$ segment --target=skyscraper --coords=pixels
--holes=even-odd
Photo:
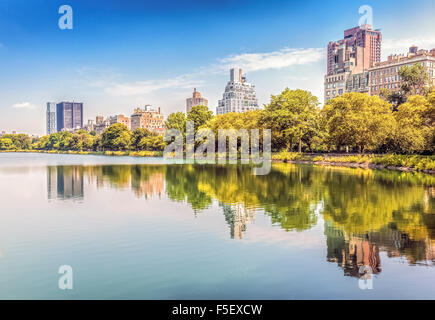
[[[371,25],[362,25],[357,27],[345,30],[343,39],[337,41],[329,42],[327,49],[327,72],[324,85],[325,93],[325,102],[330,99],[349,91],[369,92],[369,80],[368,69],[376,63],[380,62],[381,58],[381,51],[382,35],[379,30],[372,30]]]
[[[251,84],[246,81],[246,77],[242,73],[242,69],[234,68],[230,70],[230,80],[227,84],[223,96],[222,100],[219,100],[218,105],[216,109],[216,114],[223,114],[231,112],[243,112],[251,110],[255,110],[259,109],[258,102],[256,96],[255,86]]]
[[[57,131],[68,130],[72,130],[83,127],[83,103],[69,102],[61,102],[57,104]]]
[[[207,99],[202,97],[200,92],[197,91],[195,87],[193,93],[192,98],[187,98],[186,101],[186,113],[190,112],[193,106],[200,106],[198,105],[208,106],[208,101]]]
[[[47,102],[46,117],[46,130],[47,134],[51,134],[57,131],[56,118],[56,103],[52,102]]]
[[[381,51],[382,35],[380,30],[372,30],[371,25],[362,25],[344,31],[344,39],[336,41],[329,42],[327,50],[327,75],[331,75],[343,72],[350,71],[354,73],[358,73],[366,70],[377,62],[380,62],[381,58]]]

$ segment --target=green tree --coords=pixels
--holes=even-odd
[[[48,149],[48,145],[50,136],[49,135],[45,135],[35,140],[32,144],[32,148],[38,150],[44,150]]]
[[[233,129],[237,130],[244,129],[250,130],[251,129],[261,129],[259,122],[262,112],[261,110],[256,110],[254,111],[247,111],[242,113],[238,113],[232,112],[216,116],[210,119],[206,124],[201,127],[205,128],[209,128],[213,130],[216,135],[219,129]]]
[[[141,150],[140,143],[143,138],[148,137],[152,135],[151,131],[145,128],[137,128],[132,132],[131,143],[131,148],[135,150]]]
[[[11,150],[15,149],[15,147],[12,140],[13,139],[7,138],[2,137],[1,139],[0,137],[0,149],[3,150]]]
[[[216,144],[218,137],[218,131],[221,129],[234,129],[236,130],[247,129],[249,137],[251,134],[251,129],[261,129],[261,126],[259,122],[262,112],[262,110],[253,110],[239,113],[232,112],[224,114],[218,115],[212,118],[204,125],[200,128],[208,128],[212,130],[215,134]],[[262,148],[263,138],[261,133],[259,136],[259,141],[260,149]]]
[[[186,121],[193,121],[194,125],[194,132],[196,133],[198,129],[206,123],[213,118],[213,113],[208,108],[208,107],[200,105],[200,106],[193,106],[191,110],[187,115]]]
[[[411,96],[407,102],[399,106],[397,112],[394,114],[397,124],[394,138],[397,151],[404,153],[416,153],[428,150],[433,152],[434,147],[435,99],[435,93],[430,93],[429,100],[422,96]]]
[[[401,67],[398,73],[402,80],[401,89],[406,97],[412,95],[421,95],[426,94],[430,91],[429,86],[430,79],[427,70],[424,66],[419,63],[415,63],[414,65]]]
[[[144,137],[140,140],[139,145],[138,145],[141,150],[156,151],[163,151],[163,150],[165,146],[165,142],[163,141],[163,137],[154,133],[150,135],[145,137]]]
[[[184,135],[185,133],[186,121],[186,117],[184,113],[182,112],[175,112],[177,113],[172,113],[170,114],[165,122],[165,125],[167,129],[176,129],[180,130]]]
[[[335,146],[339,151],[342,146],[348,146],[356,148],[362,153],[368,149],[374,150],[385,143],[387,139],[392,133],[394,126],[394,119],[392,113],[392,106],[378,96],[372,96],[362,93],[351,92],[353,93],[346,93],[342,96],[329,100],[324,107],[322,111],[324,119],[326,133],[325,138],[330,147]]]
[[[1,137],[3,138],[7,138],[11,140],[12,142],[13,148],[17,150],[29,150],[31,147],[32,142],[30,136],[26,134],[6,134]]]
[[[89,150],[93,148],[95,137],[93,136],[89,133],[84,130],[79,130],[75,132],[74,132],[71,138],[69,145],[69,149],[72,150],[76,150],[80,151],[85,150]]]
[[[385,88],[381,88],[380,93],[381,98],[385,98],[388,102],[392,104],[394,108],[392,109],[397,112],[397,107],[405,102],[406,102],[406,97],[402,92],[398,91],[393,91],[389,89]]]
[[[293,91],[287,88],[280,94],[275,96],[271,95],[271,102],[265,108],[260,120],[260,124],[265,128],[272,130],[272,144],[275,149],[287,148],[291,150],[294,144],[298,143],[298,151],[302,152],[302,144],[304,140],[308,145],[311,139],[318,134],[318,115],[319,111],[317,107],[319,104],[318,99],[308,91],[298,89]]]
[[[130,130],[123,124],[119,123],[115,123],[109,127],[104,130],[101,137],[102,141],[102,148],[110,150],[124,150],[128,149],[131,143],[131,138],[132,134]]]
[[[58,132],[50,134],[48,138],[48,141],[45,146],[45,149],[52,150],[69,150],[70,145],[72,138],[72,133],[68,132],[64,131],[66,132]]]

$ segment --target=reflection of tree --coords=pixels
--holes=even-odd
[[[101,166],[102,174],[111,185],[118,188],[128,188],[130,185],[131,171],[131,167],[129,166],[117,165],[103,165],[105,166]]]
[[[243,204],[246,208],[259,207],[264,209],[265,213],[271,216],[273,223],[277,223],[287,230],[303,230],[311,228],[316,222],[316,216],[314,212],[314,208],[320,194],[314,190],[316,186],[313,182],[313,177],[309,171],[305,174],[295,166],[286,174],[279,170],[274,169],[266,176],[257,176],[253,175],[250,166],[227,166],[209,166],[208,170],[202,172],[200,176],[198,188],[222,202],[228,204]]]
[[[191,205],[194,210],[202,210],[208,208],[212,202],[211,196],[199,190],[198,185],[201,177],[207,169],[205,167],[190,165],[173,165],[171,166],[167,166],[166,175],[166,191],[170,199],[176,201],[186,201]]]
[[[280,225],[283,229],[300,231],[309,229],[317,223],[317,213],[322,214],[329,228],[343,232],[342,236],[335,237],[327,230],[328,259],[344,264],[348,273],[353,275],[360,263],[367,263],[376,268],[380,265],[378,250],[385,251],[391,256],[405,256],[410,263],[426,263],[434,260],[435,226],[435,180],[430,176],[417,174],[342,168],[321,168],[309,166],[297,166],[279,163],[273,164],[271,172],[265,176],[254,176],[249,165],[130,165],[49,167],[47,173],[48,197],[56,197],[55,192],[65,196],[83,196],[83,173],[92,184],[95,180],[98,187],[131,188],[136,195],[147,197],[165,192],[172,201],[187,202],[196,212],[208,208],[214,199],[218,201],[231,231],[231,237],[241,237],[248,223],[254,219],[255,212],[260,209],[271,218],[272,223]],[[371,255],[368,261],[363,260]]]
[[[326,174],[323,182],[324,188],[324,219],[333,221],[334,225],[343,228],[347,233],[359,234],[379,230],[391,223],[395,223],[402,232],[418,238],[428,236],[428,230],[424,222],[426,215],[433,213],[433,199],[423,206],[423,200],[426,194],[425,188],[418,184],[398,183],[392,178],[397,178],[396,172],[381,172],[365,170],[354,170],[336,174]],[[386,175],[390,175],[388,180]]]

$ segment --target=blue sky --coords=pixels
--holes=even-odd
[[[249,81],[256,85],[260,105],[267,103],[271,94],[277,94],[286,87],[307,89],[317,95],[322,103],[322,86],[326,63],[324,51],[328,41],[342,38],[344,29],[357,26],[360,17],[358,10],[361,5],[370,5],[373,9],[373,25],[384,33],[383,55],[405,52],[412,43],[424,48],[435,48],[435,0],[409,1],[282,1],[208,0],[82,1],[0,0],[0,130],[25,132],[42,135],[45,131],[45,102],[50,101],[73,100],[85,102],[85,120],[99,114],[106,116],[120,113],[129,115],[134,107],[150,104],[161,107],[165,114],[184,110],[185,100],[196,86],[209,100],[209,107],[214,110],[228,80],[229,67],[240,66],[246,73]],[[59,6],[69,4],[73,10],[73,30],[60,30],[58,26]]]

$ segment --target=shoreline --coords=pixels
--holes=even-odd
[[[435,170],[431,169],[419,169],[408,166],[400,166],[379,164],[367,162],[337,161],[326,161],[328,160],[317,161],[315,156],[312,160],[304,159],[279,159],[275,153],[275,157],[272,156],[272,162],[277,162],[297,164],[303,164],[323,166],[329,166],[353,168],[357,168],[377,170],[381,169],[404,172],[417,172],[431,175],[435,175]],[[41,150],[0,150],[0,153],[33,153],[56,154],[85,155],[113,156],[118,157],[126,156],[135,157],[163,157],[163,151],[96,151],[98,152],[90,151],[57,151],[49,150],[45,151]],[[350,155],[341,155],[345,157]],[[325,154],[321,155],[325,157]]]
[[[330,166],[352,168],[358,168],[376,170],[388,170],[404,172],[416,172],[423,173],[435,176],[435,170],[427,170],[425,169],[421,170],[417,170],[416,168],[404,166],[388,166],[380,164],[369,163],[365,162],[364,163],[346,162],[321,161],[297,160],[284,161],[282,160],[271,160],[274,162],[279,162],[297,164],[308,164],[322,166],[326,166],[324,167]]]

